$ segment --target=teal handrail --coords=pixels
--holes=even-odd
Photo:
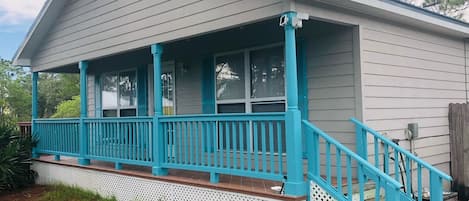
[[[383,188],[385,193],[385,197],[387,201],[396,201],[401,199],[400,189],[402,185],[389,176],[385,174],[360,156],[343,145],[312,124],[308,121],[304,120],[303,123],[307,137],[308,145],[313,145],[307,147],[308,167],[308,179],[313,181],[335,198],[341,201],[347,201],[352,200],[352,188],[353,184],[352,180],[353,176],[352,171],[354,162],[356,165],[360,200],[363,201],[365,199],[364,190],[365,192],[364,186],[368,179],[372,180],[376,186],[375,195],[378,200],[381,195],[381,188]],[[326,171],[325,179],[321,176],[320,149],[321,139],[323,140],[326,150],[325,173]],[[332,182],[332,170],[331,157],[336,157],[335,158],[336,178],[336,187]],[[346,191],[343,191],[342,181],[343,179],[342,173],[345,169],[342,165],[342,159],[345,155],[345,167]],[[336,152],[335,155],[331,154],[332,146]]]
[[[429,183],[430,187],[430,200],[443,200],[442,179],[449,181],[452,181],[452,177],[448,175],[429,164],[408,151],[371,128],[354,118],[349,119],[356,125],[357,144],[357,152],[366,160],[368,160],[367,134],[371,134],[373,138],[374,158],[375,167],[379,167],[379,144],[382,143],[384,151],[384,159],[383,161],[384,173],[391,175],[390,168],[389,170],[390,163],[389,158],[391,158],[389,148],[394,151],[394,179],[400,183],[400,177],[401,172],[399,162],[404,164],[405,177],[402,182],[405,186],[405,192],[409,197],[413,197],[412,188],[413,184],[411,176],[412,172],[412,162],[417,163],[417,199],[420,201],[423,199],[422,180],[422,168],[425,168],[429,171],[430,177]],[[405,157],[400,159],[406,161],[398,161],[401,154]]]

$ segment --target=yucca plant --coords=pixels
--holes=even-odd
[[[31,150],[33,146],[33,142],[31,136],[26,136],[20,137],[19,133],[14,122],[9,119],[4,117],[0,117],[0,192],[12,190],[24,187],[33,184],[37,174],[35,171],[31,170]]]

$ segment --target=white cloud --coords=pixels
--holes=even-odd
[[[39,12],[45,1],[46,0],[0,0],[0,24],[8,25],[12,25],[19,24],[25,21],[31,20],[35,18]]]

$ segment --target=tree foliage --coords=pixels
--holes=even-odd
[[[31,91],[32,85],[31,78],[31,74],[28,69],[12,66],[9,61],[0,59],[0,115],[4,114],[12,117],[20,121],[29,121],[31,118],[31,99]],[[58,106],[61,102],[72,100],[72,97],[79,95],[79,74],[74,74],[39,73],[38,90],[38,113],[39,117],[44,118],[50,117],[55,114]]]
[[[8,117],[4,116],[0,116],[0,192],[12,190],[24,187],[33,184],[37,174],[35,171],[31,170],[31,151],[34,144],[30,136],[20,137],[18,131],[16,130],[14,122]]]
[[[57,107],[57,109],[56,113],[51,116],[53,118],[66,118],[79,117],[80,113],[80,97],[78,96],[73,96],[71,100],[67,100],[60,103]]]
[[[431,11],[447,16],[457,19],[464,20],[463,17],[464,17],[464,13],[469,6],[469,1],[467,0],[402,0],[402,1],[415,5],[423,7]]]

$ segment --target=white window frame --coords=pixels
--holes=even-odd
[[[245,113],[252,113],[252,106],[256,104],[262,104],[285,103],[285,112],[287,108],[287,101],[286,97],[287,91],[287,87],[286,78],[284,81],[285,91],[284,96],[271,97],[257,98],[251,98],[251,84],[250,53],[252,51],[261,50],[271,48],[284,46],[284,42],[280,42],[267,45],[259,46],[237,50],[219,53],[215,54],[213,58],[213,68],[216,68],[216,61],[217,57],[239,53],[244,53],[244,65],[245,87],[245,91],[244,98],[238,99],[230,99],[220,100],[216,97],[217,91],[216,83],[217,85],[216,69],[213,75],[215,80],[214,84],[215,84],[214,91],[215,97],[215,113],[218,113],[218,104],[229,104],[244,103],[245,107]],[[285,74],[286,77],[286,71]]]
[[[116,117],[114,117],[115,118],[118,118],[122,116],[120,116],[120,112],[121,110],[130,109],[135,109],[136,116],[138,116],[138,83],[138,72],[136,68],[132,68],[130,69],[120,70],[118,71],[108,72],[101,74],[100,79],[100,84],[101,108],[101,115],[103,118],[114,118],[110,117],[104,117],[104,110],[116,110]],[[119,77],[121,73],[126,72],[131,72],[131,71],[135,72],[136,84],[136,105],[134,106],[123,106],[125,107],[120,106],[120,98],[119,81]],[[108,76],[113,74],[117,74],[118,79],[117,86],[117,106],[115,107],[104,107],[103,100],[104,102],[104,97],[102,96],[103,88],[103,82],[104,76]]]

